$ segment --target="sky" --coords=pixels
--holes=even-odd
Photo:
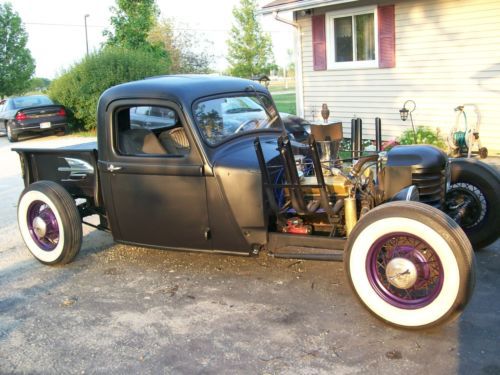
[[[115,0],[9,0],[14,9],[21,17],[29,36],[28,47],[36,61],[36,76],[52,79],[76,62],[83,58],[86,52],[84,18],[88,14],[87,23],[89,50],[97,50],[104,40],[102,34],[103,30],[109,27],[110,12],[109,8],[115,4]],[[226,42],[233,20],[232,9],[240,0],[220,0],[216,1],[196,0],[156,0],[161,12],[160,17],[173,18],[179,28],[192,30],[203,39],[213,44],[211,50],[215,56],[214,70],[223,71],[227,66],[226,56],[227,50]],[[262,28],[271,34],[277,65],[286,65],[289,61],[287,50],[293,48],[293,27],[274,20],[272,16],[261,17]],[[259,0],[261,6],[271,0]]]

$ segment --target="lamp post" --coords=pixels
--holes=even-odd
[[[89,14],[85,14],[84,19],[85,32],[86,48],[86,53],[87,57],[89,53],[88,40],[87,23],[87,19],[89,16]]]
[[[401,119],[402,121],[406,121],[409,115],[411,122],[412,127],[414,136],[414,141],[416,145],[417,141],[417,136],[414,125],[412,116],[412,112],[416,109],[416,103],[412,100],[406,100],[404,104],[402,109],[399,110]]]

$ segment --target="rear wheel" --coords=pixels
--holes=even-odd
[[[56,183],[49,181],[40,181],[32,184],[23,191],[18,204],[18,222],[21,234],[29,250],[36,259],[45,264],[51,265],[68,263],[74,259],[81,247],[82,235],[82,229],[80,216],[74,200],[64,188]]]
[[[432,207],[416,202],[391,202],[378,207],[367,213],[358,223],[350,235],[345,250],[345,269],[351,286],[362,303],[379,318],[393,325],[411,329],[424,328],[441,324],[458,316],[468,302],[473,290],[475,280],[474,257],[470,243],[460,227],[442,212]]]
[[[459,159],[451,161],[451,185],[446,194],[445,211],[448,215],[458,222],[468,237],[473,246],[476,250],[484,247],[496,241],[500,234],[498,223],[496,217],[500,209],[500,197],[497,192],[500,188],[500,178],[497,172],[493,168],[486,164],[477,160],[465,159]]]
[[[12,128],[10,124],[6,124],[6,129],[7,137],[10,142],[17,142],[18,140],[18,135],[13,133]]]

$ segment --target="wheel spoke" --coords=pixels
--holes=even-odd
[[[41,249],[47,251],[51,251],[55,249],[59,241],[59,226],[55,215],[49,205],[41,201],[35,201],[28,207],[27,214],[28,229],[35,244]]]
[[[442,285],[443,276],[443,269],[440,261],[435,252],[427,243],[417,236],[406,234],[399,234],[395,235],[387,235],[371,247],[367,261],[367,268],[372,286],[383,299],[396,306],[408,309],[417,308],[432,302],[439,293]],[[401,262],[412,262],[414,269],[414,281],[405,288],[405,281],[401,284],[393,284],[394,280],[390,280],[386,274],[390,261]],[[395,277],[399,277],[396,273]]]

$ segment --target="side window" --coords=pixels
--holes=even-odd
[[[189,154],[190,150],[190,145],[181,122],[175,110],[167,107],[157,106],[136,106],[132,107],[124,107],[117,109],[114,115],[114,126],[116,138],[116,147],[119,154],[130,156],[146,156],[150,155],[161,156],[181,156]]]

